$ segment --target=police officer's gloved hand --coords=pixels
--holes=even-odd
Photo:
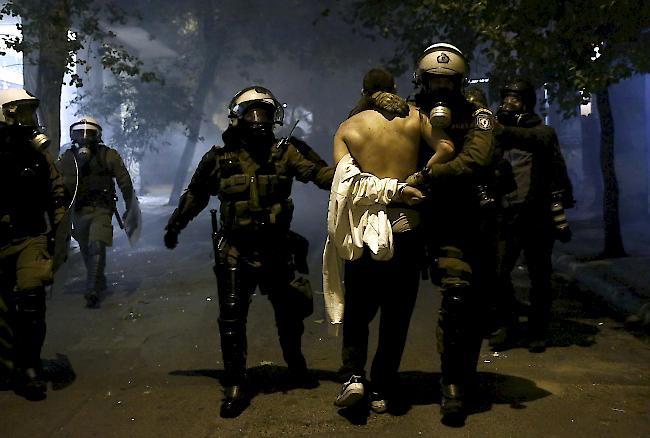
[[[56,229],[54,229],[49,233],[47,234],[46,239],[47,237],[46,249],[47,253],[52,257],[53,257],[55,253],[56,239]]]
[[[165,246],[169,249],[173,249],[177,246],[178,242],[178,236],[180,231],[177,227],[172,224],[168,224],[165,228],[166,231],[164,235],[164,240]]]
[[[559,241],[565,243],[570,241],[572,237],[572,233],[565,213],[562,201],[562,191],[557,191],[552,193],[551,211],[554,228],[554,235]]]
[[[569,242],[572,238],[572,232],[570,228],[567,223],[567,226],[561,229],[556,228],[555,233],[556,238],[560,241],[560,242],[565,243]]]
[[[427,185],[431,178],[430,175],[430,171],[428,167],[424,167],[423,169],[408,176],[406,180],[406,184],[410,186],[419,188],[423,188]]]

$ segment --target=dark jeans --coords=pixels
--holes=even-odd
[[[369,324],[380,310],[380,318],[377,350],[372,363],[370,378],[375,389],[379,391],[390,391],[396,379],[406,341],[407,334],[417,295],[423,253],[421,235],[416,231],[394,234],[394,255],[389,261],[373,261],[369,248],[365,248],[364,254],[358,260],[346,262],[345,269],[345,308],[343,326],[342,372],[349,376],[353,374],[365,377],[365,368],[368,350]]]

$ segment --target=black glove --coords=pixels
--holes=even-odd
[[[569,242],[572,238],[572,232],[570,228],[567,223],[567,226],[561,229],[560,229],[556,227],[555,232],[555,236],[560,242],[565,243]]]
[[[570,241],[572,237],[572,232],[569,225],[562,202],[562,194],[560,190],[552,194],[551,210],[554,227],[554,235],[559,241],[565,243]]]
[[[424,167],[423,169],[408,176],[406,180],[406,184],[418,188],[422,188],[426,186],[429,182],[431,180],[430,171],[429,167]]]
[[[47,238],[46,249],[48,254],[52,257],[54,257],[55,252],[56,240],[56,232],[55,230],[47,234]]]
[[[166,231],[164,235],[164,240],[165,246],[169,249],[173,249],[177,246],[178,242],[178,237],[180,230],[175,226],[169,223],[165,228]]]

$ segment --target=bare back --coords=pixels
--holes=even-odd
[[[390,177],[403,181],[410,175],[417,170],[420,142],[422,138],[433,148],[435,141],[428,118],[421,115],[415,107],[410,105],[409,115],[405,117],[398,117],[388,120],[377,111],[369,110],[361,112],[349,118],[341,124],[334,137],[334,158],[337,163],[345,154],[350,153],[363,172],[371,173],[380,178]]]

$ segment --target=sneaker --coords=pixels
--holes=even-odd
[[[378,392],[372,391],[369,396],[371,410],[376,413],[379,414],[385,413],[388,409],[387,402],[384,396]]]
[[[362,382],[362,377],[358,375],[352,375],[348,381],[343,384],[334,404],[340,407],[347,407],[352,406],[361,400],[364,396],[364,386]]]

